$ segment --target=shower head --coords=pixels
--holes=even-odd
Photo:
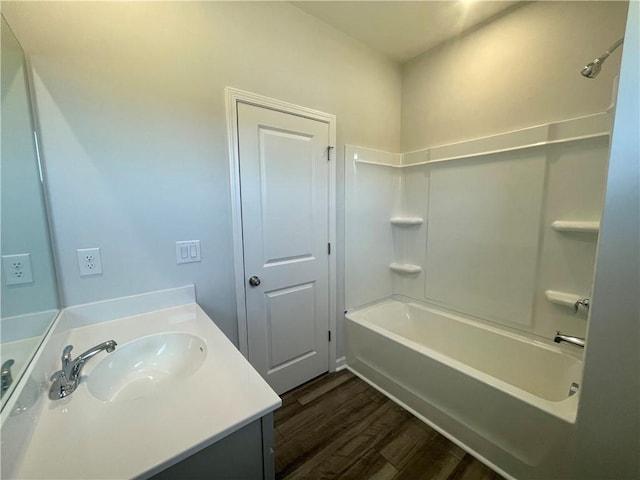
[[[587,78],[594,78],[598,75],[601,70],[601,66],[603,62],[600,58],[596,58],[595,60],[584,66],[581,72],[582,75]]]
[[[623,37],[617,41],[606,51],[602,55],[598,57],[588,64],[584,66],[581,72],[582,75],[587,78],[595,78],[599,73],[605,60],[609,57],[611,53],[623,43],[624,39]]]

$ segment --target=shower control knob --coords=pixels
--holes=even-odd
[[[250,286],[255,287],[259,286],[261,282],[260,278],[257,276],[252,276],[251,278],[250,276],[249,282]]]

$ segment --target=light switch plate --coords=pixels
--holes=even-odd
[[[179,264],[195,262],[201,262],[200,249],[200,240],[193,240],[191,241],[180,241],[176,242],[176,263]]]
[[[102,268],[100,250],[99,248],[89,248],[85,249],[77,249],[77,256],[80,276],[89,276],[102,274]]]
[[[32,269],[31,265],[30,254],[2,255],[2,267],[4,279],[6,285],[18,285],[32,283],[33,279]]]

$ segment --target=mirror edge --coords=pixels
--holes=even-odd
[[[15,404],[29,377],[36,359],[49,338],[53,328],[58,322],[64,306],[60,280],[59,258],[57,253],[51,209],[48,193],[48,188],[45,162],[43,158],[41,144],[40,125],[37,108],[37,101],[34,89],[34,74],[30,58],[19,40],[17,35],[4,14],[0,10],[0,16],[4,27],[8,28],[18,44],[23,56],[24,77],[26,93],[26,100],[28,104],[28,113],[31,125],[31,135],[34,147],[36,160],[39,172],[41,200],[47,225],[46,232],[50,250],[52,267],[55,281],[55,296],[57,303],[57,307],[46,328],[40,333],[40,337],[30,352],[21,370],[15,378],[13,384],[0,401],[0,424],[4,423],[7,412],[11,412],[9,406]]]

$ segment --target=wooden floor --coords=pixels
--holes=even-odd
[[[431,479],[446,480],[495,480],[503,478],[484,465],[348,371],[344,370],[337,373],[323,375],[282,396],[283,406],[275,412],[275,447],[276,479],[308,479],[409,480]]]

